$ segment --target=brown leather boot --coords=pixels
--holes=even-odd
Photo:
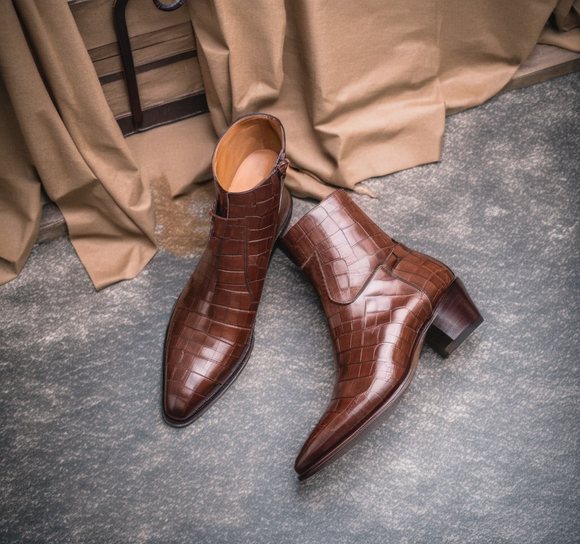
[[[281,239],[283,248],[307,276],[320,296],[333,341],[337,376],[332,399],[325,413],[306,441],[296,461],[295,468],[301,480],[309,477],[339,456],[379,418],[394,407],[412,380],[422,346],[425,341],[443,357],[448,357],[483,320],[459,279],[446,266],[432,258],[411,250],[388,236],[340,189],[333,193],[303,217]]]
[[[232,383],[246,364],[252,350],[254,322],[274,243],[291,218],[292,200],[283,183],[288,163],[285,157],[285,138],[283,125],[274,117],[262,113],[240,118],[225,132],[216,145],[212,161],[216,199],[212,213],[210,236],[207,248],[175,305],[166,336],[164,379],[164,418],[171,425],[184,426],[198,418]]]

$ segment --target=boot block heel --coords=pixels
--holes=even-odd
[[[483,318],[467,292],[460,279],[456,278],[443,296],[436,309],[434,318],[426,334],[425,341],[431,348],[444,358],[446,358],[483,322]]]

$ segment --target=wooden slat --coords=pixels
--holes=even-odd
[[[135,73],[139,74],[160,68],[170,64],[197,57],[197,49],[182,52],[168,57],[162,58],[146,64],[135,67]],[[101,85],[124,79],[124,75],[122,71],[114,73],[108,75],[100,76],[99,79]]]
[[[537,44],[529,57],[520,67],[512,79],[501,92],[529,86],[556,77],[580,70],[580,54],[553,46]],[[66,226],[62,215],[54,203],[47,203],[44,207],[40,230],[37,243],[48,241],[67,235]]]
[[[525,87],[545,81],[553,78],[580,70],[580,53],[578,53],[557,47],[548,45],[537,44],[528,58],[519,68],[511,80],[502,91],[503,92]]]
[[[68,235],[68,231],[62,214],[57,206],[52,202],[47,202],[43,207],[40,229],[36,242],[37,243],[41,243],[51,241]]]

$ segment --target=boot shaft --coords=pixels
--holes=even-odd
[[[282,205],[284,191],[283,182],[288,162],[285,157],[285,139],[284,130],[279,120],[263,113],[241,117],[222,136],[216,145],[212,161],[212,165],[216,198],[213,211],[208,248],[202,259],[200,272],[209,276],[215,284],[212,288],[223,292],[225,297],[236,292],[240,298],[239,305],[245,308],[256,305],[260,297],[273,246],[280,229],[280,222],[286,215]]]
[[[304,216],[282,237],[281,241],[286,251],[307,276],[323,300],[336,304],[348,304],[353,302],[365,288],[371,278],[380,267],[391,275],[406,282],[425,294],[434,306],[455,277],[449,268],[432,258],[410,249],[394,240],[382,231],[348,196],[344,190],[337,190]]]

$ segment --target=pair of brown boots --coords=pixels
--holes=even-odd
[[[249,359],[253,344],[255,317],[274,244],[279,237],[283,249],[311,281],[321,299],[333,341],[337,377],[330,405],[302,448],[294,467],[302,481],[336,458],[398,402],[413,377],[424,341],[445,358],[484,320],[460,281],[447,266],[428,256],[414,251],[388,237],[341,189],[331,194],[284,234],[292,213],[292,200],[283,183],[288,163],[285,157],[285,135],[280,120],[267,114],[245,115],[230,126],[217,143],[212,161],[216,194],[208,246],[174,308],[166,337],[164,383],[164,419],[173,426],[186,426],[203,414],[235,380]]]

